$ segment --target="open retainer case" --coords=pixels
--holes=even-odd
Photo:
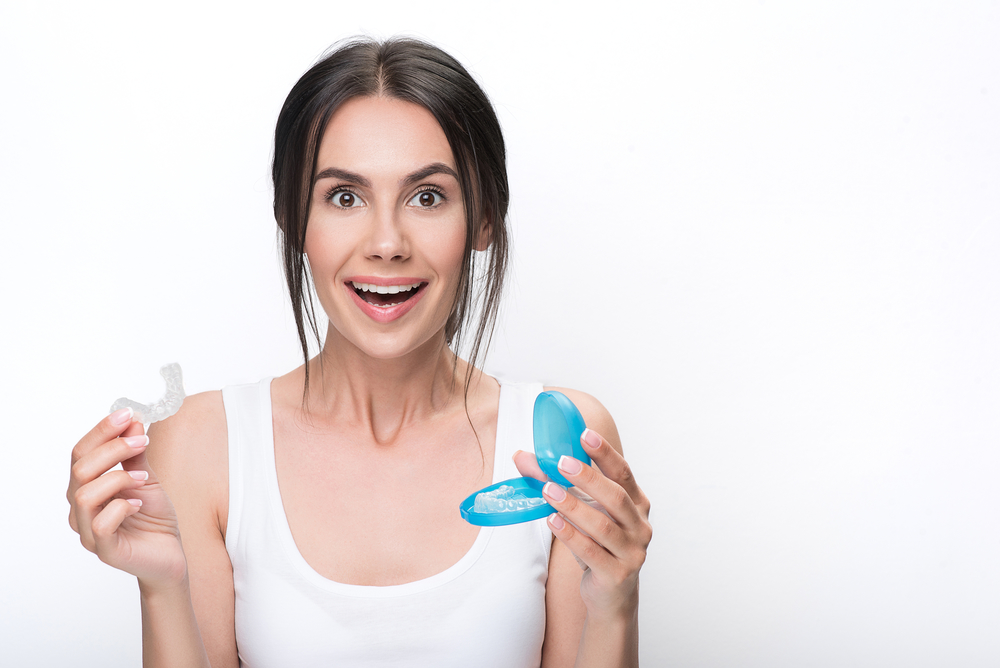
[[[538,395],[533,407],[533,433],[534,449],[539,466],[550,480],[568,488],[573,486],[558,470],[559,459],[564,455],[571,456],[589,465],[591,459],[581,446],[581,435],[587,427],[578,409],[563,393],[549,390]],[[545,483],[532,478],[520,477],[493,484],[469,496],[460,505],[461,516],[469,523],[480,526],[499,526],[521,523],[545,517],[556,511],[543,500],[542,489]]]

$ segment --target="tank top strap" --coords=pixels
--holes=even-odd
[[[222,391],[227,423],[228,437],[229,508],[226,535],[226,546],[231,555],[240,543],[240,530],[244,515],[247,489],[260,489],[262,480],[258,480],[266,469],[265,464],[267,455],[265,435],[271,432],[270,385],[272,378],[268,377],[259,382],[225,387]]]
[[[521,476],[511,459],[518,449],[533,453],[533,406],[537,397],[543,390],[541,383],[518,383],[502,382],[498,415],[496,442],[497,450],[495,460],[500,469],[494,472],[494,482]]]
[[[533,423],[534,403],[544,388],[541,383],[509,382],[501,380],[501,390],[496,441],[494,483],[522,476],[514,464],[512,457],[517,450],[523,450],[530,453],[534,451],[534,436]],[[539,541],[544,560],[547,565],[552,542],[552,535],[545,520],[541,519],[530,523]]]

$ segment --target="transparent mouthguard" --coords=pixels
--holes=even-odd
[[[542,505],[545,501],[541,498],[529,498],[518,492],[512,486],[503,485],[493,491],[483,492],[477,495],[474,502],[474,511],[478,513],[491,512],[500,512],[521,510]]]
[[[185,397],[183,386],[181,366],[177,363],[172,363],[164,366],[159,370],[166,383],[166,392],[161,399],[147,406],[124,397],[115,401],[111,408],[111,413],[123,408],[131,407],[134,412],[134,420],[147,424],[162,420],[175,414],[179,409]]]

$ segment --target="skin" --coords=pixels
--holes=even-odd
[[[465,217],[453,156],[441,128],[423,107],[387,98],[360,98],[347,102],[332,117],[321,143],[305,248],[320,301],[331,322],[321,355],[311,362],[308,407],[301,407],[304,366],[274,380],[271,387],[278,483],[292,535],[304,559],[325,578],[354,585],[395,585],[425,578],[449,568],[469,550],[480,530],[462,521],[455,509],[463,498],[492,482],[499,384],[475,369],[468,390],[468,418],[462,390],[467,367],[447,347],[443,330],[454,301],[466,236]],[[237,666],[232,567],[224,545],[228,516],[228,438],[221,391],[188,396],[177,415],[150,427],[150,451],[141,427],[126,413],[106,417],[74,447],[69,488],[70,524],[85,547],[108,564],[138,576],[142,603],[144,666]],[[608,412],[591,396],[561,387],[580,409],[589,427],[582,440],[595,466],[563,462],[564,475],[606,507],[611,518],[548,485],[546,499],[559,512],[548,519],[554,535],[547,589],[543,666],[637,666],[638,575],[650,539],[649,504],[622,457],[617,430]],[[390,322],[376,322],[360,308],[347,280],[356,276],[420,279],[420,298],[408,312]],[[545,480],[532,454],[517,452],[515,462],[522,474]],[[489,243],[486,220],[479,234],[481,249]],[[391,500],[400,496],[416,501],[401,508]],[[382,473],[376,480],[364,474],[375,467]],[[586,537],[562,518],[568,519],[594,537]],[[581,571],[574,554],[589,567]]]

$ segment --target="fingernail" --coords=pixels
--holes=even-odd
[[[139,507],[143,504],[141,499],[134,498],[130,498],[128,499],[127,499],[130,504],[134,506]]]
[[[595,450],[601,446],[602,440],[598,434],[587,427],[582,434],[582,440],[590,449]]]
[[[562,471],[571,475],[579,474],[582,470],[582,463],[577,459],[563,455],[558,462],[558,468]]]
[[[558,502],[565,500],[566,496],[566,491],[556,483],[548,482],[543,488],[543,493],[552,499]]]
[[[110,415],[111,423],[117,426],[121,426],[126,424],[131,421],[134,414],[133,408],[129,407],[118,410]]]
[[[520,450],[517,450],[512,456],[512,460],[516,460],[518,454],[522,453],[524,451]]]
[[[128,472],[130,476],[135,480],[139,481],[139,480],[143,481],[148,480],[149,475],[147,471],[143,470],[134,470]]]
[[[561,530],[565,527],[565,523],[561,516],[557,512],[549,516],[549,522],[553,528],[557,530]]]
[[[123,440],[128,446],[135,448],[141,448],[146,446],[149,444],[149,440],[148,435],[138,435],[136,436],[124,437]]]

